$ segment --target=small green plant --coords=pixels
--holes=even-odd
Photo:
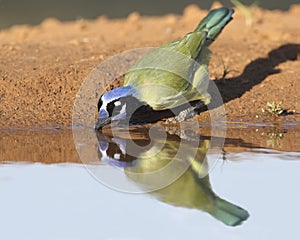
[[[223,59],[221,59],[221,60],[223,67],[223,73],[221,78],[219,79],[224,80],[225,80],[226,76],[231,72],[238,72],[238,71],[230,69],[226,66],[225,65]]]
[[[231,0],[231,3],[242,12],[245,16],[246,20],[246,25],[251,27],[253,19],[252,14],[253,9],[258,5],[256,1],[249,6],[247,6],[242,3],[238,0]]]
[[[287,110],[285,109],[281,106],[282,102],[281,100],[279,103],[271,102],[267,102],[267,110],[266,108],[267,112],[268,112],[273,115],[278,116],[279,116],[283,115],[287,113]]]

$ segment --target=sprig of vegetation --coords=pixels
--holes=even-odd
[[[267,102],[267,109],[266,109],[270,114],[275,116],[279,116],[283,115],[287,113],[287,110],[281,106],[282,102],[281,100],[279,103],[271,102]]]
[[[253,21],[252,13],[254,8],[258,6],[257,0],[249,6],[247,6],[242,3],[238,0],[231,0],[231,3],[242,12],[245,16],[246,20],[246,24],[247,26],[251,26]]]
[[[224,80],[225,80],[226,76],[230,73],[233,72],[238,72],[238,71],[231,69],[228,68],[230,67],[225,66],[223,59],[221,59],[221,60],[223,67],[223,73],[221,78],[219,79]]]

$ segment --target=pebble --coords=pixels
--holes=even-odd
[[[139,21],[141,17],[139,13],[137,12],[133,12],[129,14],[127,18],[127,21],[130,23],[135,23]]]

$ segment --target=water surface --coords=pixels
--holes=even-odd
[[[32,131],[2,131],[1,138],[0,192],[1,196],[0,210],[1,238],[6,239],[186,239],[279,239],[286,238],[295,240],[298,232],[297,206],[300,200],[298,185],[300,178],[299,146],[295,138],[298,132],[296,128],[284,127],[285,131],[281,134],[267,127],[263,130],[259,128],[235,129],[228,132],[231,137],[226,139],[221,158],[226,160],[218,160],[209,171],[207,176],[199,176],[206,170],[204,156],[211,140],[210,136],[202,136],[196,156],[197,161],[188,166],[187,170],[181,178],[186,182],[182,184],[174,184],[154,192],[135,194],[120,192],[104,185],[78,158],[74,145],[71,131],[67,129],[62,130]],[[113,177],[116,172],[120,179],[127,179],[127,184],[140,188],[149,186],[149,182],[142,181],[131,176],[130,172],[153,169],[153,166],[160,166],[161,162],[158,157],[141,160],[141,155],[130,159],[121,150],[119,161],[104,161],[104,155],[118,157],[115,153],[122,148],[121,142],[103,135],[96,139],[98,143],[102,141],[102,149],[96,144],[93,149],[98,151],[95,161],[90,163],[103,174]],[[217,217],[206,207],[213,205],[200,203],[204,198],[211,199],[211,192],[230,203],[244,209],[250,216],[246,218],[237,226],[230,226],[226,220]],[[167,138],[168,147],[163,149],[161,154],[165,153],[163,160],[168,159],[179,140],[178,136],[172,135]],[[220,159],[220,155],[212,152],[206,157]],[[256,145],[253,139],[257,132],[261,136]],[[184,145],[185,149],[190,149],[190,145]],[[181,159],[188,159],[188,154]],[[154,142],[149,148],[156,146]],[[178,164],[186,163],[178,160]],[[242,133],[247,132],[247,138]],[[151,161],[150,165],[144,164]]]

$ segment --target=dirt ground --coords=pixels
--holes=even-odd
[[[160,17],[153,17],[141,16],[137,13],[130,14],[127,19],[108,19],[102,16],[95,20],[86,20],[82,19],[74,22],[60,22],[55,19],[47,19],[37,26],[15,26],[9,29],[0,31],[0,128],[13,127],[17,128],[43,126],[70,126],[72,122],[72,113],[75,96],[80,86],[91,70],[107,58],[123,51],[141,47],[156,46],[180,38],[195,28],[197,24],[208,12],[192,5],[183,10],[183,15],[168,15]],[[258,8],[253,11],[251,22],[246,23],[244,14],[237,9],[234,15],[234,19],[211,46],[212,56],[210,67],[210,75],[217,85],[224,100],[228,122],[259,123],[273,122],[288,124],[294,124],[299,118],[300,63],[300,5],[294,5],[287,12],[263,10]],[[282,106],[291,114],[285,116],[275,117],[263,111],[266,107],[267,102],[282,102]],[[204,122],[209,121],[208,113],[202,113],[197,117]],[[224,69],[230,72],[222,79]]]

